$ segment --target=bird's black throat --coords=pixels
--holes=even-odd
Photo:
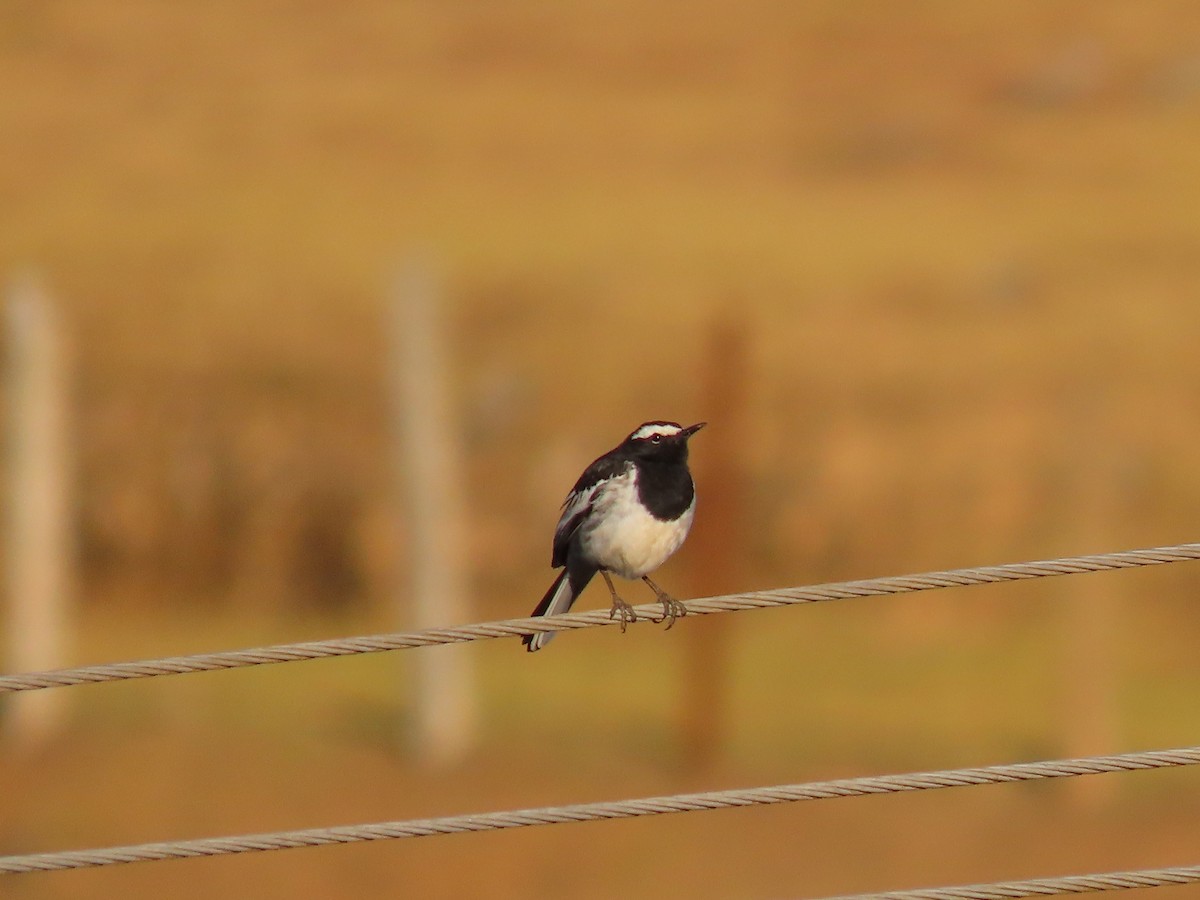
[[[661,521],[672,521],[679,518],[692,504],[694,497],[694,484],[686,463],[661,463],[650,461],[640,461],[637,465],[638,472],[637,487],[639,499],[653,517]]]

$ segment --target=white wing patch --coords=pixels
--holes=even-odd
[[[572,530],[581,524],[581,518],[593,503],[599,490],[615,478],[628,477],[629,473],[629,465],[617,475],[602,479],[582,490],[570,493],[564,501],[562,510],[555,534],[556,542],[568,538],[568,530]]]
[[[569,528],[576,517],[585,512],[591,503],[595,493],[602,481],[585,490],[571,493],[564,502],[562,512],[556,530],[556,540],[563,538],[565,530]]]

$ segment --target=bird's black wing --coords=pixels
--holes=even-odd
[[[576,531],[592,510],[597,492],[604,483],[627,472],[631,464],[627,459],[606,454],[587,467],[566,498],[554,536],[551,566],[556,568],[565,565],[570,541]]]

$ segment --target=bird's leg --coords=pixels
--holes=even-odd
[[[636,615],[631,605],[618,596],[609,575],[606,571],[600,570],[612,598],[612,606],[610,610],[610,618],[620,618],[621,632],[624,633],[628,623],[636,621]]]
[[[654,591],[664,610],[663,617],[658,622],[667,622],[667,631],[671,628],[677,618],[687,615],[687,607],[680,601],[675,599],[669,595],[647,576],[643,576],[642,580]]]

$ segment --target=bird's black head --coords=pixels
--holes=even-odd
[[[702,422],[684,428],[677,423],[662,421],[653,421],[642,424],[627,437],[622,446],[633,457],[641,460],[659,462],[684,462],[687,458],[688,439],[707,424]]]

